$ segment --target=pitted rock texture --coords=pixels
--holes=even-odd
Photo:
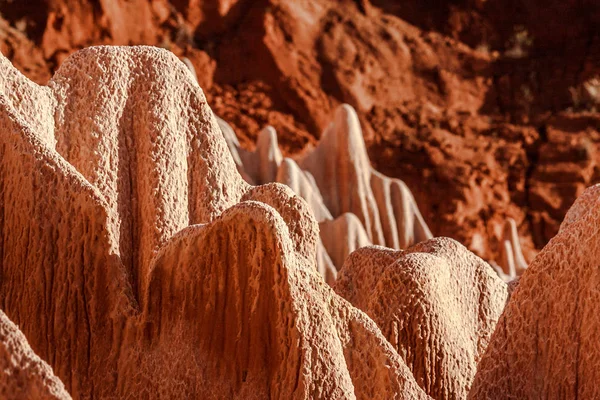
[[[0,303],[9,318],[19,325],[34,351],[51,366],[74,398],[374,398],[427,398],[400,357],[371,319],[334,293],[317,271],[318,227],[307,203],[282,184],[252,187],[242,179],[203,93],[184,64],[167,51],[146,47],[94,47],[71,55],[45,88],[28,81],[5,59],[0,57],[0,277]]]
[[[426,393],[435,399],[465,399],[473,381],[478,363],[496,326],[497,321],[505,305],[508,295],[507,287],[488,264],[455,241],[448,238],[436,238],[399,251],[377,247],[366,247],[351,254],[341,271],[335,286],[336,292],[369,315],[381,329],[383,334],[399,353],[413,373],[417,382]]]
[[[564,398],[594,399],[600,397],[600,389],[597,383],[600,378],[600,356],[597,343],[600,327],[598,320],[600,299],[597,288],[600,283],[597,262],[600,246],[596,230],[600,223],[600,186],[596,185],[587,189],[568,212],[559,232],[537,256],[522,276],[501,318],[479,367],[469,398],[474,399],[494,399],[515,398],[526,399],[549,398],[553,399]]]
[[[49,400],[71,400],[70,396],[66,391],[63,384],[53,373],[52,368],[37,356],[30,347],[24,335],[18,328],[4,313],[0,310],[0,398],[8,400],[26,400],[30,399]]]
[[[173,238],[156,259],[148,293],[147,311],[150,335],[157,338],[160,347],[164,343],[164,353],[170,354],[175,341],[188,340],[192,354],[172,354],[174,364],[195,356],[197,368],[186,373],[194,374],[197,388],[184,394],[195,396],[201,394],[210,398],[355,398],[370,398],[372,393],[381,397],[426,398],[414,381],[410,372],[380,333],[374,323],[335,294],[314,270],[306,268],[307,256],[293,250],[295,244],[290,240],[285,223],[274,210],[260,203],[246,202],[226,211],[215,223],[201,227],[192,227]],[[173,377],[165,372],[155,384],[157,390],[178,379],[176,370]],[[242,251],[233,250],[242,243],[248,243],[248,248]],[[214,388],[212,393],[203,388],[208,381]],[[231,381],[242,387],[237,393]],[[159,315],[160,319],[150,319],[152,315]],[[375,368],[371,370],[370,362],[375,362]]]

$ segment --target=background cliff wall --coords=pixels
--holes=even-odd
[[[357,110],[372,163],[383,174],[403,179],[412,191],[433,234],[453,237],[483,257],[496,258],[504,221],[508,216],[516,220],[527,261],[555,234],[569,206],[587,185],[599,181],[598,158],[600,123],[596,109],[600,101],[600,36],[595,28],[600,21],[600,6],[590,1],[544,2],[533,0],[498,3],[472,0],[436,2],[373,0],[295,0],[208,0],[103,0],[84,2],[72,0],[38,0],[25,2],[9,1],[0,3],[0,49],[27,77],[44,84],[70,52],[94,44],[149,44],[163,47],[191,60],[212,109],[235,128],[242,145],[252,149],[257,134],[267,123],[276,127],[284,154],[294,155],[315,144],[338,104],[349,103]]]

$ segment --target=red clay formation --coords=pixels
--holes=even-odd
[[[317,271],[318,227],[307,204],[284,185],[249,186],[239,174],[214,116],[188,69],[172,53],[148,47],[95,47],[71,55],[45,88],[29,81],[2,57],[0,88],[0,131],[2,206],[2,253],[0,299],[4,312],[19,325],[34,350],[49,363],[74,398],[146,397],[151,398],[370,398],[374,394],[382,398],[427,398],[403,361],[372,320],[334,293]]]
[[[600,327],[598,320],[600,299],[597,288],[600,283],[597,262],[600,246],[595,230],[600,223],[600,186],[596,185],[587,189],[568,212],[559,232],[537,256],[519,282],[503,315],[499,321],[485,355],[479,365],[477,373],[469,399],[538,398],[573,398],[594,399],[600,396],[598,381],[600,377],[600,356],[597,343]]]
[[[476,399],[599,398],[598,245],[596,230],[600,219],[600,157],[600,74],[599,5],[589,1],[419,2],[380,0],[134,0],[122,1],[33,0],[0,2],[0,143],[0,399],[200,398],[205,399]]]
[[[319,221],[324,250],[328,252],[329,258],[319,258],[319,271],[335,274],[329,263],[339,270],[347,257],[354,249],[375,243],[397,249],[402,249],[420,241],[430,239],[432,235],[422,217],[410,191],[402,181],[389,178],[372,170],[356,113],[350,105],[342,105],[337,110],[334,120],[323,135],[317,147],[309,150],[297,158],[298,163],[292,159],[283,157],[278,145],[277,134],[273,127],[268,126],[260,132],[255,150],[249,151],[242,148],[232,128],[223,120],[218,121],[238,170],[247,182],[264,184],[275,180],[288,186],[307,201],[315,217]]]

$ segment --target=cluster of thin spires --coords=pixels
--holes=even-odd
[[[217,117],[218,121],[239,173],[249,184],[281,183],[288,186],[308,203],[320,226],[320,241],[318,245],[318,268],[328,283],[332,285],[339,270],[350,253],[359,248],[372,245],[378,245],[398,250],[407,248],[417,243],[434,238],[420,212],[414,197],[407,185],[401,180],[387,177],[371,167],[357,114],[350,105],[342,104],[336,111],[334,119],[324,132],[317,147],[304,152],[296,160],[283,156],[278,144],[276,129],[270,126],[265,127],[258,135],[255,149],[251,151],[242,148],[233,129],[226,121]],[[500,245],[500,260],[490,262],[499,275],[507,282],[519,277],[527,267],[520,245],[515,220],[508,217],[504,227]]]

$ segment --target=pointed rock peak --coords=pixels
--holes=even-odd
[[[317,221],[329,220],[334,219],[325,205],[319,190],[311,175],[308,172],[302,171],[295,161],[286,157],[283,160],[277,172],[276,181],[284,184],[290,187],[298,195],[307,201]]]
[[[275,150],[280,153],[278,143],[277,133],[274,127],[270,126],[267,126],[261,130],[258,135],[257,142],[257,148],[269,148]]]
[[[343,104],[336,108],[332,129],[326,130],[322,138],[322,142],[329,143],[328,151],[336,150],[339,152],[347,152],[347,156],[351,160],[364,164],[365,170],[361,173],[367,173],[367,169],[371,168],[363,136],[360,122],[357,114],[353,107],[347,104]],[[334,149],[330,148],[329,146],[334,146]]]
[[[298,254],[303,256],[306,260],[312,260],[315,253],[318,237],[318,225],[308,205],[287,186],[277,183],[270,183],[264,185],[253,187],[242,197],[241,201],[257,201],[270,206],[274,208],[285,222],[294,247]]]
[[[506,279],[511,280],[522,274],[527,268],[527,264],[521,250],[520,242],[517,229],[516,221],[510,217],[506,219],[503,229],[503,235],[501,241],[499,265]]]
[[[61,66],[48,85],[57,100],[52,116],[57,140],[56,150],[103,194],[109,206],[109,229],[119,243],[119,253],[136,281],[135,287],[140,288],[153,254],[169,237],[190,224],[207,222],[238,201],[246,187],[236,168],[218,124],[201,90],[183,63],[172,52],[148,46],[123,47],[98,45],[73,53]]]
[[[258,177],[257,182],[262,184],[272,182],[274,182],[276,177],[278,168],[283,158],[282,154],[278,146],[277,134],[274,128],[270,126],[266,126],[259,134],[256,148],[253,155],[252,163],[258,166]]]
[[[573,223],[583,219],[589,213],[593,214],[600,198],[600,183],[587,188],[575,202],[567,212],[563,221],[560,226],[560,232],[566,229]]]
[[[297,172],[302,172],[302,171],[296,162],[292,159],[288,157],[284,157],[282,161],[280,168],[280,172],[282,176],[295,176]]]
[[[257,141],[256,151],[261,160],[265,160],[277,166],[281,163],[283,157],[278,145],[277,133],[275,129],[271,126],[267,126],[259,133]]]

